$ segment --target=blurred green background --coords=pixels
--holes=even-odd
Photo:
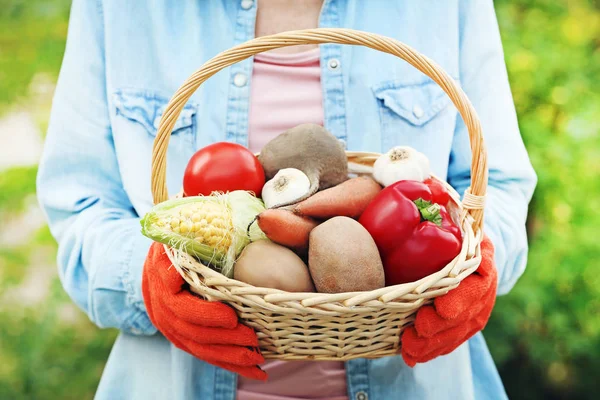
[[[528,269],[510,294],[499,299],[485,335],[510,397],[516,399],[596,399],[600,388],[600,197],[600,2],[584,0],[496,0],[496,5],[512,87],[523,136],[540,180],[529,217],[530,252]],[[98,329],[74,306],[61,288],[55,266],[56,246],[45,225],[35,199],[36,160],[39,156],[49,113],[52,93],[62,57],[68,24],[69,0],[4,0],[0,10],[0,143],[11,143],[10,150],[0,148],[0,331],[0,399],[91,399],[117,331]]]

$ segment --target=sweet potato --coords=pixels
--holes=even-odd
[[[370,202],[382,189],[380,185],[370,177],[363,176],[350,179],[334,187],[319,192],[297,204],[293,209],[296,214],[321,219],[326,219],[338,216],[344,216],[354,218],[358,218],[362,213]]]
[[[308,249],[309,235],[313,228],[317,226],[318,222],[310,218],[303,217],[296,215],[291,211],[286,209],[271,209],[261,212],[257,217],[257,222],[260,228],[271,241],[295,250],[298,254],[305,255]]]

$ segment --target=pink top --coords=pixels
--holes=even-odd
[[[295,126],[305,123],[314,123],[322,125],[324,120],[320,79],[319,48],[305,52],[290,54],[282,54],[269,52],[257,54],[254,59],[253,72],[251,83],[249,122],[249,149],[254,152],[259,152],[266,143],[284,131]]]
[[[249,149],[257,153],[269,141],[284,131],[297,125],[310,122],[323,125],[323,113],[320,77],[319,48],[310,51],[294,54],[262,53],[255,56],[251,88],[249,124]],[[237,400],[298,400],[302,399],[335,400],[348,400],[344,362],[315,361],[311,362],[267,360],[261,367],[269,374],[268,382],[260,382],[239,377]]]

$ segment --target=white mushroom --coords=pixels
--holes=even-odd
[[[292,204],[298,200],[303,198],[309,194],[311,184],[309,179],[306,174],[299,170],[294,168],[285,168],[278,171],[272,179],[266,182],[262,190],[262,198],[267,208],[276,208],[281,205]]]

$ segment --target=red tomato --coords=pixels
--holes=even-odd
[[[214,191],[227,192],[238,190],[252,191],[256,196],[260,196],[265,180],[264,170],[258,159],[250,150],[239,144],[227,142],[218,142],[202,148],[193,155],[186,168],[183,180],[184,196],[209,195]]]

